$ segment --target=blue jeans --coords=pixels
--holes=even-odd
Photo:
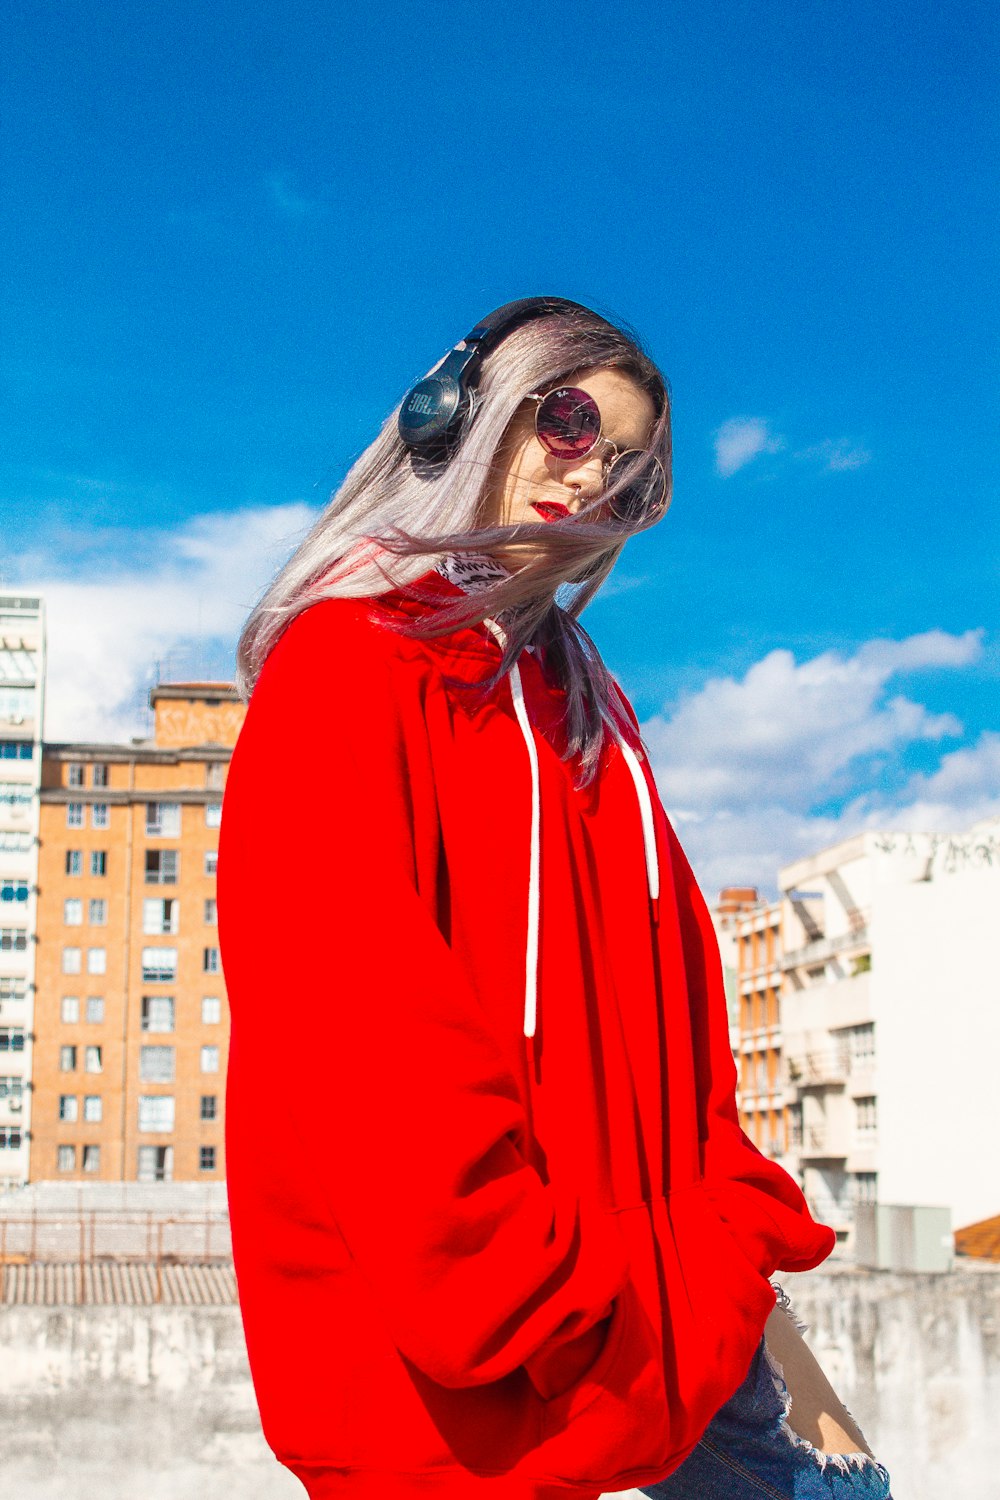
[[[713,1418],[696,1448],[672,1475],[642,1492],[653,1500],[891,1500],[889,1474],[881,1464],[863,1452],[831,1455],[822,1453],[792,1430],[787,1421],[792,1401],[784,1381],[762,1338],[743,1383]],[[778,1286],[779,1303],[788,1308],[786,1293]]]

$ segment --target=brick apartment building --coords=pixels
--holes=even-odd
[[[232,686],[225,683],[167,683],[152,690],[153,739],[122,744],[45,744],[40,797],[30,1179],[147,1181],[223,1179],[223,1119],[228,1020],[216,925],[215,879],[222,796],[227,767],[245,712]]]

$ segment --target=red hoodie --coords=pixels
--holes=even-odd
[[[581,791],[563,759],[562,694],[531,650],[485,700],[474,685],[498,664],[503,633],[490,622],[420,643],[386,627],[428,606],[396,593],[373,600],[329,600],[299,615],[269,656],[253,695],[225,793],[218,910],[232,1021],[227,1103],[228,1177],[235,1261],[252,1373],[268,1443],[314,1497],[420,1496],[552,1500],[655,1483],[679,1464],[744,1377],[775,1299],[769,1275],[818,1265],[835,1243],[785,1171],[759,1153],[739,1128],[719,955],[709,915],[657,795],[632,711],[623,698],[622,738],[606,744],[597,781]],[[435,572],[420,581],[434,596],[461,592]]]

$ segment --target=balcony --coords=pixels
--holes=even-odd
[[[806,1125],[803,1130],[801,1143],[796,1147],[800,1158],[837,1159],[846,1159],[846,1151],[837,1148],[837,1139],[828,1125],[819,1125]]]
[[[818,965],[843,954],[870,945],[867,925],[859,923],[853,930],[830,937],[819,937],[799,949],[786,951],[782,960],[782,968],[786,972],[800,967]]]
[[[787,1074],[790,1084],[799,1088],[832,1085],[842,1085],[847,1081],[851,1061],[845,1048],[828,1048],[790,1056],[786,1060]]]

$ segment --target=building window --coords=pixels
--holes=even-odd
[[[138,1128],[140,1132],[155,1133],[169,1133],[174,1130],[175,1118],[175,1103],[174,1096],[164,1095],[144,1096],[140,1095],[138,1102]]]
[[[222,803],[210,803],[205,805],[205,819],[206,827],[214,829],[221,827],[222,807]]]
[[[27,931],[23,928],[5,928],[0,928],[0,951],[13,952],[23,952],[27,950]]]
[[[75,1071],[77,1066],[77,1049],[75,1045],[68,1044],[61,1046],[59,1050],[60,1066],[60,1072]]]
[[[102,1121],[102,1095],[85,1095],[84,1099],[83,1118],[86,1123],[98,1123]]]
[[[146,850],[145,855],[145,882],[155,884],[175,884],[178,878],[179,855],[177,850]]]
[[[152,837],[179,837],[181,829],[181,804],[162,802],[146,803],[146,820],[145,827],[146,835]]]
[[[87,973],[93,975],[102,975],[106,973],[106,964],[107,956],[105,947],[92,947],[88,949],[87,962]]]
[[[216,1148],[212,1145],[203,1145],[199,1147],[199,1169],[205,1171],[210,1171],[215,1170],[216,1164]]]
[[[201,1004],[201,1018],[203,1024],[218,1024],[221,1019],[221,1000],[217,997],[203,997]]]
[[[0,1126],[0,1149],[18,1149],[21,1145],[21,1126]]]
[[[109,783],[108,768],[107,764],[101,763],[95,763],[92,768],[92,785],[96,788],[100,788],[107,787]]]
[[[853,1175],[854,1202],[859,1203],[875,1203],[877,1199],[877,1172],[858,1172]]]
[[[34,687],[15,687],[0,685],[0,717],[20,723],[33,717],[35,692]]]
[[[219,1046],[214,1045],[203,1045],[200,1050],[200,1067],[202,1073],[217,1073],[219,1066]]]
[[[88,914],[90,924],[96,926],[107,925],[107,901],[102,898],[94,898],[89,901]]]
[[[0,1002],[24,1000],[27,994],[27,982],[25,978],[18,976],[0,976]]]
[[[71,1145],[60,1145],[57,1149],[57,1170],[62,1173],[74,1171],[76,1163],[75,1152],[75,1147]]]
[[[173,1147],[139,1146],[138,1151],[138,1162],[137,1179],[142,1182],[172,1180]]]
[[[95,1074],[103,1072],[102,1049],[101,1045],[86,1045],[84,1052],[84,1071]]]
[[[58,1118],[61,1122],[76,1123],[78,1116],[78,1097],[74,1095],[63,1095],[59,1096]]]
[[[200,1119],[203,1121],[214,1121],[217,1117],[217,1095],[202,1095],[200,1099]]]
[[[150,947],[142,949],[142,978],[144,983],[157,982],[173,982],[176,977],[177,965],[177,948]]]
[[[33,794],[32,788],[27,783],[13,782],[0,782],[0,806],[8,807],[13,814],[15,809],[29,808],[32,802]],[[16,816],[22,816],[18,812]]]
[[[105,1017],[105,1005],[104,998],[99,996],[89,996],[86,1001],[86,1020],[88,1024],[103,1024]]]
[[[10,1108],[18,1109],[22,1107],[25,1080],[19,1076],[11,1075],[0,1075],[0,1100],[5,1100]]]
[[[206,788],[214,790],[221,790],[224,784],[224,777],[225,767],[223,762],[208,762],[205,769],[205,782]]]
[[[204,902],[204,922],[209,925],[217,925],[217,900],[214,898],[206,898]]]
[[[82,1168],[85,1173],[98,1173],[100,1168],[100,1146],[96,1144],[85,1144],[82,1149]]]
[[[67,974],[80,974],[82,970],[82,950],[78,947],[64,947],[62,951],[62,973]]]
[[[865,1136],[873,1135],[877,1129],[877,1101],[875,1096],[863,1096],[855,1098],[855,1122],[858,1135]]]
[[[72,828],[80,828],[84,826],[84,803],[70,802],[67,806],[66,826]]]
[[[143,900],[143,932],[148,935],[159,934],[173,934],[179,931],[179,900],[175,898],[148,898]]]
[[[101,829],[109,827],[109,809],[107,803],[99,802],[94,802],[91,807],[92,823],[92,827],[96,829],[101,828]]]
[[[859,1066],[869,1065],[874,1061],[875,1053],[875,1027],[873,1022],[851,1027],[846,1029],[849,1053],[852,1065]]]
[[[77,898],[64,899],[64,925],[71,926],[77,926],[82,924],[83,916],[83,907],[82,900]]]
[[[174,1081],[175,1073],[175,1050],[173,1046],[163,1045],[142,1045],[140,1049],[140,1079],[144,1081],[169,1083]]]
[[[0,880],[0,901],[7,902],[27,902],[29,894],[29,885],[26,879],[6,877]]]
[[[0,1052],[23,1052],[25,1037],[23,1028],[17,1027],[0,1027]]]
[[[67,876],[80,876],[83,872],[83,858],[82,851],[78,850],[67,850],[65,858],[65,872]]]
[[[84,777],[85,769],[83,764],[75,763],[69,763],[67,769],[66,786],[73,788],[84,787]]]
[[[31,741],[7,741],[0,742],[0,759],[10,759],[31,760],[33,752]]]
[[[789,1147],[796,1149],[802,1148],[803,1140],[803,1113],[801,1104],[790,1106],[788,1113]]]
[[[143,996],[141,1003],[141,1030],[148,1033],[168,1033],[174,1031],[175,1002],[173,997],[163,996]]]
[[[106,851],[100,850],[92,850],[90,853],[90,875],[96,877],[102,877],[106,875],[107,867],[107,856]]]
[[[0,852],[9,853],[29,853],[33,845],[33,837],[29,833],[7,830],[0,830]],[[0,786],[0,806],[3,802],[2,786]]]
[[[67,996],[61,999],[61,1021],[65,1024],[74,1024],[79,1022],[80,1016],[80,1009],[79,998]]]
[[[218,947],[206,947],[203,951],[203,972],[215,974],[221,972],[220,955]]]
[[[213,877],[217,875],[218,854],[218,850],[209,850],[204,852],[204,874],[208,877]]]

